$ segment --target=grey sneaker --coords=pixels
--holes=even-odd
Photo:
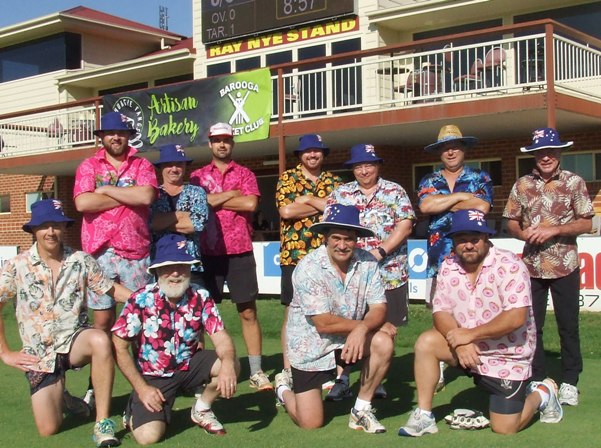
[[[268,377],[263,371],[259,371],[253,375],[249,379],[249,386],[260,391],[272,391],[274,388],[270,381]]]
[[[354,408],[352,408],[349,418],[349,428],[356,430],[362,430],[368,433],[382,433],[387,432],[385,428],[377,419],[374,414],[375,410],[370,407],[362,411],[358,411]]]
[[[275,380],[276,402],[276,406],[283,406],[284,404],[283,400],[280,400],[277,392],[280,387],[285,387],[293,391],[293,384],[291,372],[287,369],[283,369],[281,372],[275,375]]]
[[[115,423],[111,420],[106,418],[96,422],[93,431],[93,439],[97,447],[115,447],[120,446],[121,443],[115,435]]]
[[[566,383],[562,383],[559,389],[559,400],[560,404],[564,405],[577,406],[579,403],[579,392],[577,387],[573,385]]]
[[[193,422],[203,429],[209,434],[220,435],[225,435],[226,432],[223,426],[218,420],[212,410],[201,411],[197,411],[193,405],[191,412],[191,418]]]
[[[335,383],[331,390],[328,393],[325,398],[326,401],[340,401],[347,398],[351,398],[353,395],[352,391],[351,391],[348,383],[340,379],[336,379]]]
[[[416,408],[411,414],[406,425],[400,428],[398,432],[399,436],[419,437],[425,434],[433,434],[439,432],[433,414],[429,416],[422,414],[419,408]]]
[[[72,396],[66,389],[63,393],[63,397],[64,407],[65,413],[75,416],[85,418],[89,418],[92,412],[92,410],[88,404],[82,399],[77,397]]]
[[[563,411],[557,395],[558,389],[556,384],[551,378],[548,378],[534,385],[534,389],[543,388],[549,395],[549,400],[545,407],[540,410],[540,421],[544,423],[559,423],[562,419],[563,415]]]

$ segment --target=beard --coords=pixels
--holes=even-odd
[[[190,285],[190,277],[187,277],[178,282],[174,282],[168,279],[159,278],[158,283],[160,288],[165,294],[168,299],[178,299],[182,297]]]

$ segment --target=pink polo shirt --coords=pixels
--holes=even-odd
[[[82,225],[81,238],[83,250],[88,253],[95,256],[101,251],[110,247],[114,248],[116,254],[124,258],[136,260],[148,257],[151,242],[149,224],[149,207],[139,207],[119,206],[109,210],[93,213],[84,213]],[[104,148],[98,150],[95,155],[83,161],[77,169],[73,194],[74,198],[81,194],[95,191],[98,187],[109,185],[124,187],[149,185],[158,188],[155,170],[152,164],[146,159],[134,156],[137,151],[134,147],[130,147],[126,158],[117,171],[106,159],[106,152]]]
[[[524,381],[531,376],[531,366],[536,340],[536,333],[531,305],[531,293],[529,273],[524,263],[513,253],[493,246],[486,257],[475,284],[471,284],[464,270],[458,262],[456,257],[446,259],[440,266],[438,274],[435,295],[433,299],[433,313],[444,312],[451,314],[461,328],[474,328],[488,323],[504,311],[524,307],[528,307],[528,315],[525,325],[497,339],[486,339],[475,342],[480,350],[480,359],[482,363],[474,373],[495,378]]]
[[[204,232],[200,233],[201,250],[203,254],[212,256],[225,255],[234,255],[252,251],[252,212],[236,212],[219,208],[210,213]],[[249,169],[231,160],[223,175],[213,162],[191,173],[190,184],[202,186],[208,194],[240,189],[242,195],[254,195],[260,198],[260,194],[255,174]]]

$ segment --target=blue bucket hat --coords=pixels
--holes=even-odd
[[[186,157],[183,147],[180,145],[172,144],[168,144],[160,147],[160,157],[158,161],[154,162],[155,167],[161,164],[166,163],[181,162],[190,163],[194,160]]]
[[[101,124],[100,129],[93,131],[94,135],[99,136],[99,132],[114,131],[124,131],[129,132],[132,136],[138,132],[130,127],[130,121],[127,116],[119,112],[114,111],[106,114],[101,117]]]
[[[45,199],[36,202],[31,205],[31,217],[30,221],[23,225],[22,228],[25,232],[32,233],[34,228],[48,222],[66,223],[67,227],[73,225],[74,220],[65,216],[61,200],[54,199]]]
[[[451,236],[456,233],[466,232],[469,233],[473,232],[476,233],[485,233],[491,235],[497,234],[495,230],[488,227],[485,217],[485,215],[482,211],[474,209],[467,209],[465,210],[459,210],[453,213],[452,218],[452,222],[450,230],[447,232],[446,236]]]
[[[324,156],[328,156],[329,152],[329,148],[324,144],[320,135],[316,134],[307,134],[299,137],[299,146],[294,152],[295,155],[298,156],[303,152],[311,149],[315,149],[322,150]]]
[[[359,144],[351,147],[351,159],[346,161],[344,164],[345,166],[349,167],[355,164],[362,163],[372,163],[377,162],[382,163],[384,160],[376,155],[374,146],[370,144]]]
[[[191,265],[201,262],[190,255],[189,255],[186,249],[187,241],[184,235],[169,233],[159,239],[155,246],[155,253],[150,265],[147,269],[148,274],[153,274],[153,269],[164,266],[176,264],[186,264]]]
[[[521,152],[526,153],[544,149],[557,149],[568,148],[573,145],[573,141],[565,142],[560,141],[559,133],[554,128],[540,128],[533,131],[532,145],[520,148]]]
[[[353,230],[357,232],[358,237],[374,237],[374,231],[360,225],[359,216],[359,211],[357,207],[349,205],[332,204],[324,210],[323,221],[312,225],[309,229],[312,232],[324,234],[328,229],[335,228]]]
[[[467,136],[463,136],[460,130],[457,126],[453,125],[445,125],[440,129],[437,141],[425,147],[424,150],[427,154],[438,150],[445,144],[449,142],[458,141],[463,144],[466,148],[470,148],[476,145],[478,141],[477,137]]]

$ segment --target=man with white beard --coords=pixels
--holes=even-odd
[[[155,256],[147,271],[156,276],[157,280],[131,296],[112,329],[117,363],[122,372],[133,388],[124,416],[127,429],[131,429],[136,442],[144,445],[158,442],[162,438],[171,419],[173,404],[178,393],[205,385],[204,391],[197,399],[191,411],[191,420],[210,434],[224,435],[226,431],[211,410],[211,405],[217,397],[231,398],[235,394],[239,365],[232,339],[225,330],[222,320],[213,299],[205,288],[190,282],[191,265],[200,262],[187,253],[185,236],[175,234],[168,234],[157,240]],[[212,350],[199,349],[199,340],[205,330],[216,348]],[[129,352],[133,346],[133,357]]]

